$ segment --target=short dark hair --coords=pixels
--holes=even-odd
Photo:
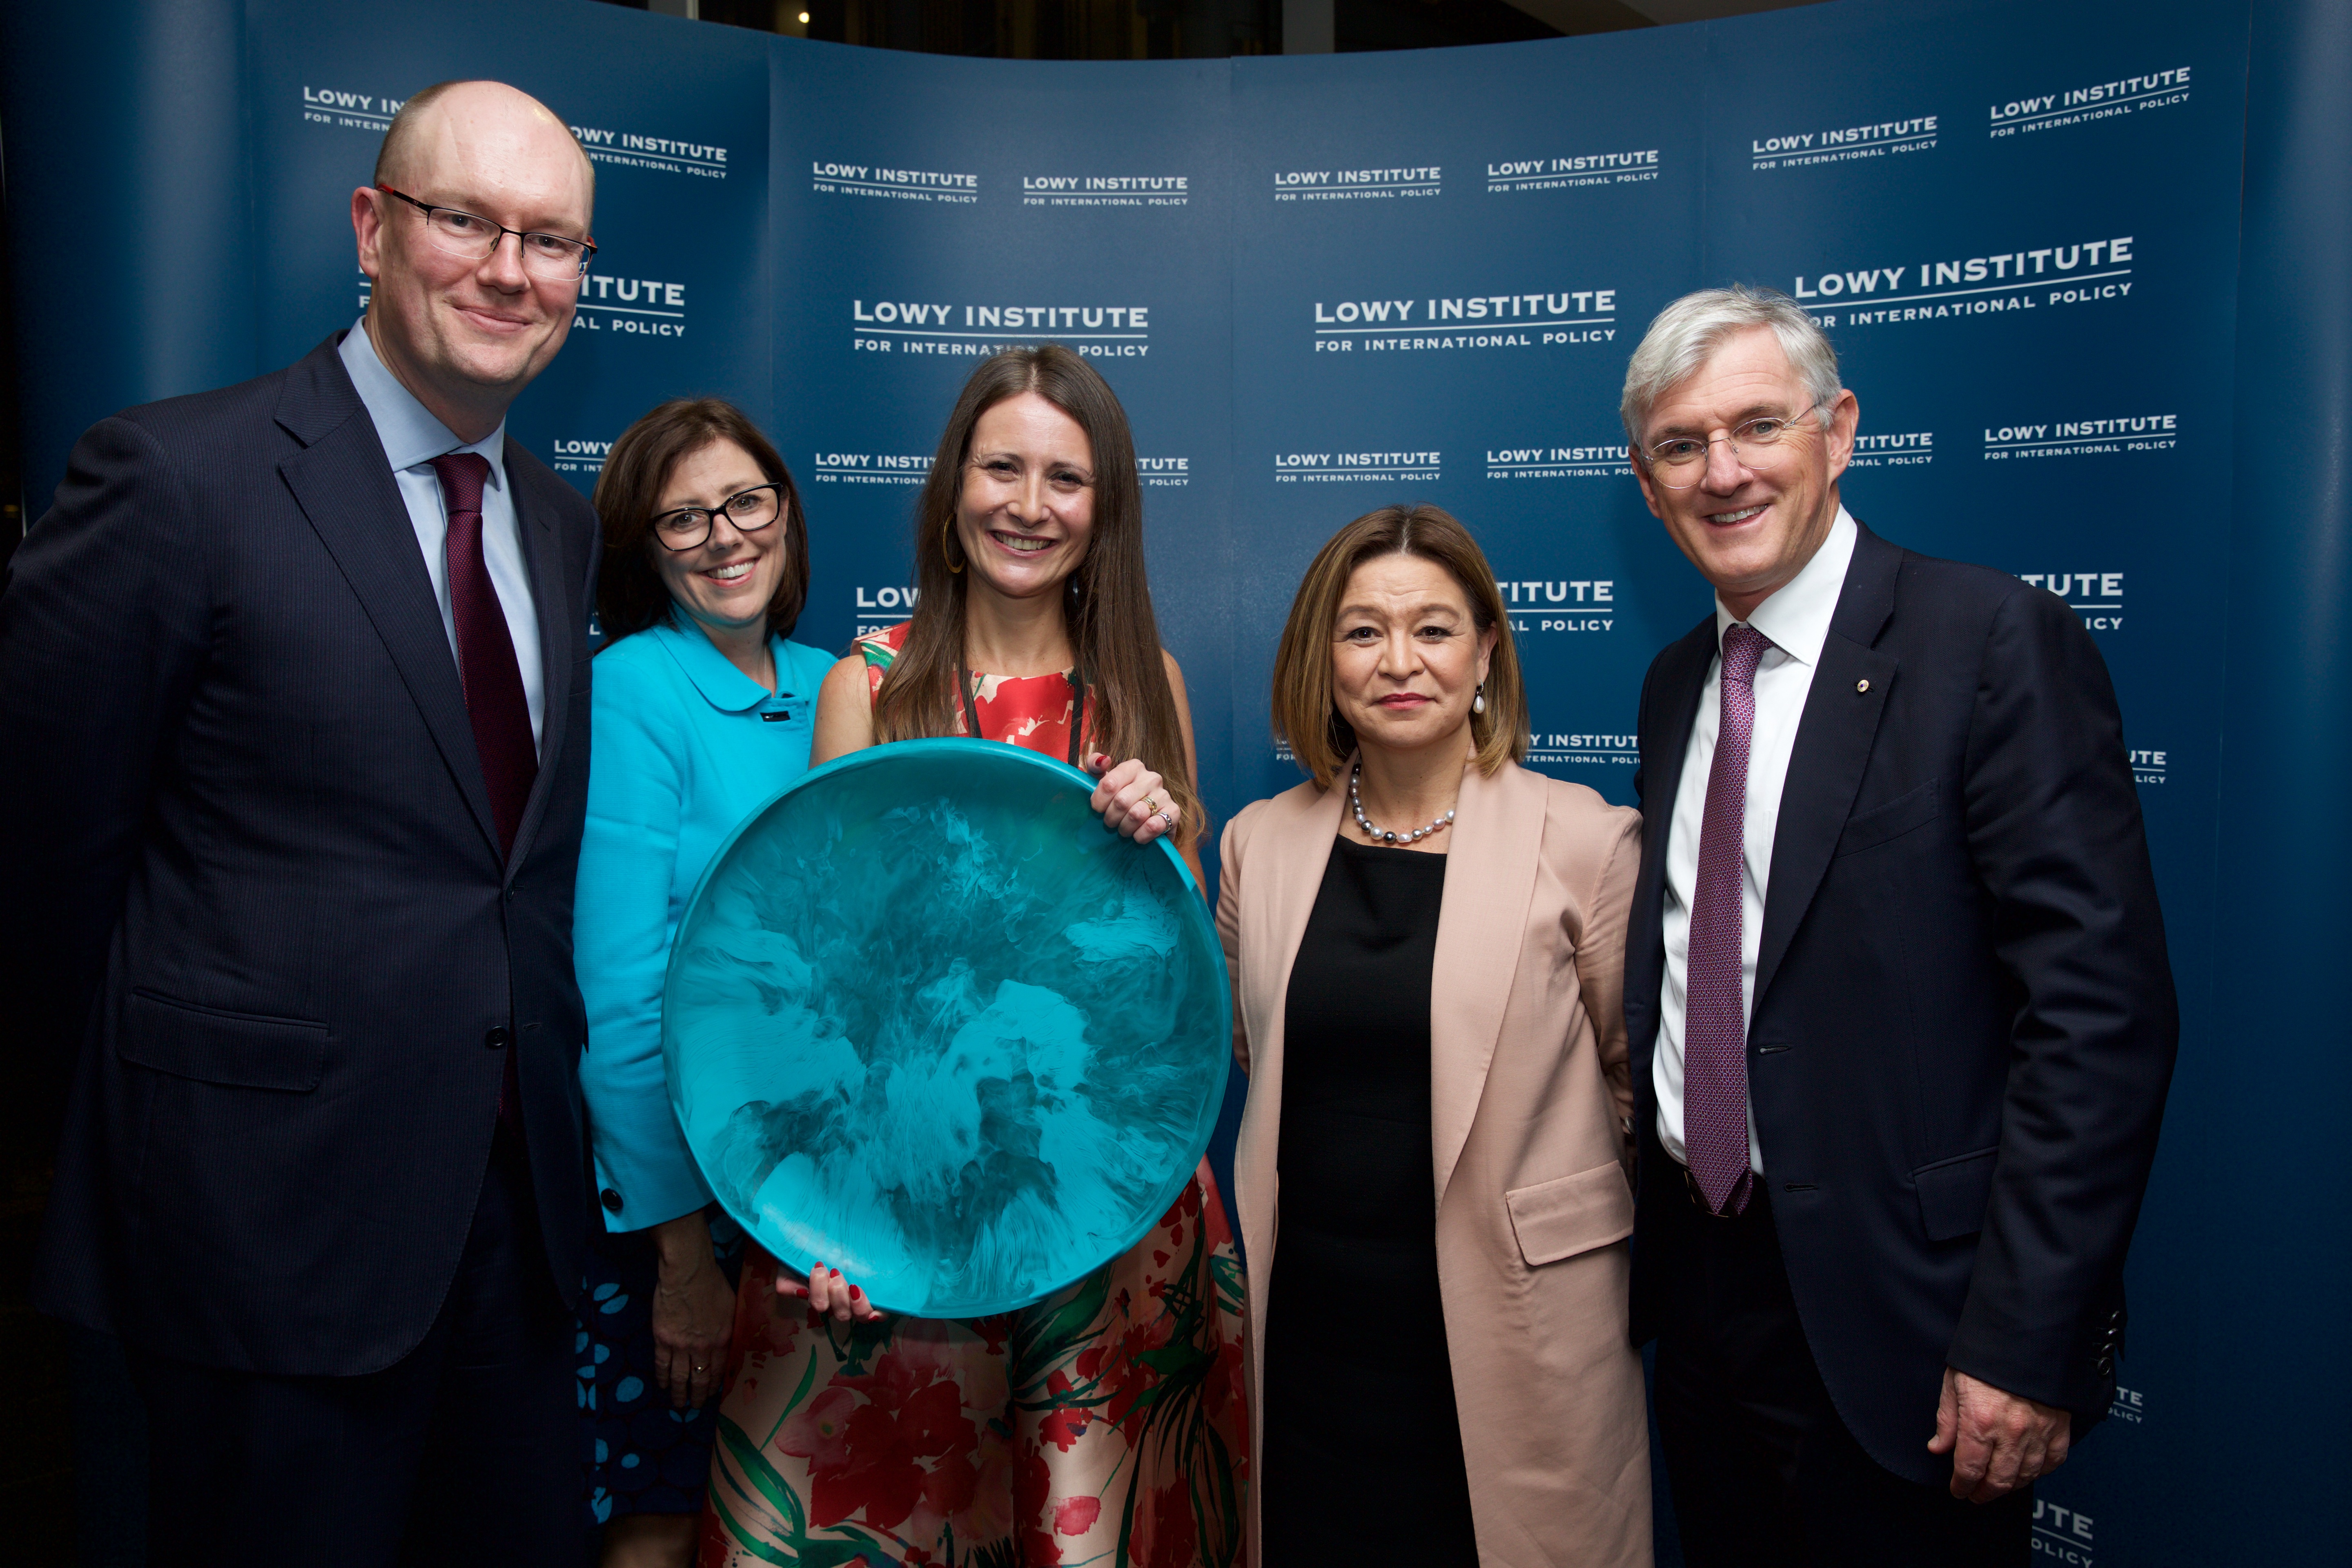
[[[615,640],[659,623],[676,626],[673,602],[649,552],[663,548],[652,536],[656,508],[673,471],[682,458],[720,440],[731,442],[749,454],[769,481],[781,485],[782,572],[767,609],[768,629],[777,636],[790,636],[805,604],[810,571],[805,520],[797,487],[776,448],[739,408],[723,399],[707,397],[667,401],[637,419],[612,447],[593,494],[606,548],[597,595],[598,616],[606,637]]]

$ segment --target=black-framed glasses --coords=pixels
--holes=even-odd
[[[1782,444],[1786,437],[1801,427],[1801,422],[1829,405],[1822,403],[1791,416],[1766,416],[1750,418],[1727,434],[1735,460],[1752,469],[1766,470],[1775,468],[1789,450]],[[1711,448],[1717,437],[1681,436],[1662,440],[1643,450],[1654,478],[1665,488],[1681,490],[1696,486],[1704,478]]]
[[[513,230],[461,209],[430,205],[380,182],[375,188],[411,205],[425,216],[428,237],[443,251],[478,262],[492,256],[509,233],[518,237],[523,265],[534,275],[551,281],[573,279],[584,274],[597,247],[592,240],[539,232]]]
[[[782,484],[777,482],[753,487],[729,497],[713,508],[683,508],[656,515],[652,524],[655,536],[666,549],[678,553],[701,547],[710,536],[714,518],[724,517],[739,533],[753,533],[772,525],[782,510]]]

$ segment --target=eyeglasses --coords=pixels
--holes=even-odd
[[[539,232],[512,230],[464,210],[429,205],[386,184],[379,184],[374,187],[410,205],[425,215],[429,238],[444,252],[478,262],[491,257],[509,233],[517,236],[524,268],[535,276],[550,281],[572,280],[584,274],[597,247],[593,241]]]
[[[652,525],[656,537],[665,548],[677,553],[698,548],[709,539],[715,518],[723,517],[740,533],[752,533],[771,526],[782,511],[782,483],[772,483],[751,488],[729,497],[715,508],[682,508],[656,515]]]
[[[1745,421],[1727,436],[1735,461],[1760,472],[1777,468],[1791,449],[1784,445],[1785,437],[1799,427],[1801,420],[1828,405],[1823,403],[1793,416],[1761,416]],[[1714,437],[1670,437],[1644,449],[1643,456],[1658,483],[1669,489],[1687,489],[1704,479]]]

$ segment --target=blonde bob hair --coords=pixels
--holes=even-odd
[[[1487,561],[1471,534],[1456,519],[1437,507],[1385,507],[1346,524],[1316,555],[1296,595],[1279,645],[1273,675],[1272,714],[1275,736],[1288,744],[1295,759],[1320,787],[1329,788],[1358,743],[1354,729],[1339,712],[1333,691],[1333,635],[1351,576],[1364,563],[1391,554],[1409,554],[1444,566],[1462,588],[1477,629],[1496,633],[1485,687],[1486,710],[1469,718],[1477,767],[1489,777],[1506,763],[1523,760],[1530,737],[1524,686],[1507,610]]]

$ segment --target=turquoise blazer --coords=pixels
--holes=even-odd
[[[689,898],[717,849],[745,816],[808,770],[817,693],[835,657],[802,644],[771,638],[779,688],[772,694],[731,665],[689,617],[678,611],[679,626],[659,625],[609,645],[594,660],[590,781],[575,902],[574,963],[587,1015],[588,1048],[581,1067],[599,1196],[608,1231],[635,1231],[698,1210],[712,1197],[688,1150],[667,1097],[660,1041],[662,991],[670,948]]]

